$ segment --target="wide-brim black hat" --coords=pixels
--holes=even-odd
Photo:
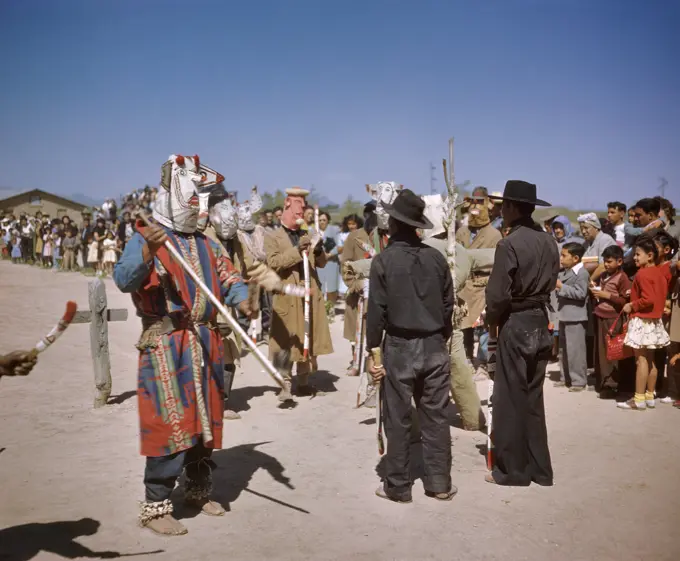
[[[383,203],[382,206],[389,216],[401,222],[416,228],[425,229],[432,229],[433,225],[428,218],[424,216],[425,204],[422,198],[418,196],[409,189],[405,189],[399,193],[393,204],[387,204]]]
[[[536,205],[546,207],[552,206],[551,203],[545,201],[537,198],[537,189],[536,185],[520,180],[509,180],[506,183],[502,198],[501,197],[490,195],[489,198],[493,200],[505,200]]]

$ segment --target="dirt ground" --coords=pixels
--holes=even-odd
[[[320,358],[315,383],[326,395],[300,399],[294,409],[279,409],[274,384],[250,356],[245,358],[236,379],[233,402],[243,419],[226,424],[224,450],[216,451],[215,496],[229,510],[224,518],[184,518],[189,535],[163,539],[137,527],[138,502],[143,496],[143,458],[139,455],[136,404],[136,339],[141,329],[129,299],[106,280],[110,308],[129,308],[129,321],[109,324],[114,391],[110,406],[92,409],[94,391],[88,325],[74,325],[41,358],[36,370],[27,378],[0,381],[0,560],[18,560],[141,555],[151,560],[218,559],[243,560],[502,560],[554,561],[654,559],[658,561],[678,559],[680,511],[680,412],[667,405],[642,413],[617,410],[611,402],[599,402],[593,393],[570,394],[546,384],[548,428],[556,482],[553,488],[501,488],[485,483],[484,435],[458,429],[452,406],[453,480],[460,493],[451,503],[441,503],[424,497],[420,480],[415,483],[413,504],[399,505],[375,498],[377,455],[373,410],[353,410],[358,379],[344,376],[350,347],[342,338],[342,315],[331,326],[336,354]],[[0,263],[0,352],[31,347],[56,322],[69,298],[87,309],[87,278],[75,273],[54,273],[4,262]],[[486,397],[486,383],[480,383],[477,390]]]

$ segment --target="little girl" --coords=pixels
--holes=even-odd
[[[44,229],[43,242],[44,242],[43,249],[43,266],[47,267],[51,266],[52,262],[52,238],[51,229],[48,224]]]
[[[93,234],[89,234],[87,238],[88,254],[87,258],[88,266],[94,269],[95,272],[98,271],[99,251],[99,244],[94,238]]]
[[[12,262],[16,264],[16,263],[21,262],[22,258],[21,244],[21,240],[18,234],[15,233],[12,239],[12,245],[11,258]]]
[[[116,250],[117,244],[114,238],[113,233],[109,230],[106,235],[106,239],[102,242],[103,254],[102,262],[103,264],[103,269],[106,274],[113,275],[113,267],[117,260]]]
[[[52,268],[53,272],[57,272],[60,268],[61,262],[61,236],[58,228],[54,227],[52,230],[52,250],[53,264]]]
[[[635,276],[631,292],[631,302],[622,307],[624,312],[631,315],[624,344],[633,349],[636,361],[636,385],[634,398],[617,404],[620,408],[640,411],[656,407],[654,394],[658,370],[654,360],[655,349],[664,348],[670,344],[670,338],[663,325],[662,321],[668,289],[668,284],[663,271],[655,265],[658,258],[658,248],[652,239],[646,238],[637,241],[634,247],[634,258],[638,271]]]

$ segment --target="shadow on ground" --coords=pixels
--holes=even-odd
[[[250,400],[257,397],[261,397],[270,392],[278,394],[279,388],[272,386],[248,386],[250,387],[236,388],[232,388],[231,394],[228,402],[229,408],[236,412],[241,412],[251,410]]]
[[[95,535],[102,524],[98,521],[90,518],[83,518],[79,520],[42,523],[31,523],[7,528],[0,530],[0,560],[7,561],[28,561],[38,556],[41,552],[50,553],[69,559],[84,558],[114,559],[122,557],[157,554],[165,550],[159,550],[129,554],[125,554],[113,551],[94,551],[75,541],[78,537]]]
[[[121,404],[137,395],[137,392],[133,390],[127,391],[117,395],[111,396],[107,402],[107,405],[117,405]]]
[[[213,471],[213,492],[211,496],[215,501],[220,503],[227,511],[231,511],[231,504],[237,500],[243,492],[255,495],[266,501],[272,502],[285,508],[308,514],[309,512],[276,497],[270,496],[248,488],[250,482],[257,471],[264,468],[272,478],[286,488],[291,490],[295,489],[290,480],[285,474],[285,468],[278,459],[258,449],[271,442],[261,442],[252,444],[244,444],[227,449],[213,451],[212,460],[217,464],[217,468]],[[188,518],[196,516],[197,512],[189,510],[181,506],[182,492],[176,488],[177,502],[178,507],[176,511],[178,518]]]

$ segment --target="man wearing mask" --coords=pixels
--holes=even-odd
[[[456,241],[467,249],[494,249],[502,238],[501,233],[491,223],[491,213],[495,204],[489,199],[487,189],[483,187],[476,187],[473,191],[471,197],[465,200],[463,207],[467,208],[469,217],[467,226],[461,227],[456,233]],[[474,355],[474,326],[478,321],[485,307],[485,291],[489,277],[489,272],[480,271],[471,273],[460,293],[460,297],[468,304],[468,316],[463,319],[461,326],[464,336],[465,351],[468,359],[472,360]]]
[[[316,367],[316,357],[333,352],[325,305],[316,269],[325,265],[326,259],[320,237],[314,238],[301,228],[304,222],[305,198],[310,192],[298,187],[287,189],[281,221],[282,227],[273,232],[268,232],[265,237],[266,264],[281,277],[284,284],[304,285],[303,253],[308,252],[311,293],[310,302],[309,356],[305,357],[303,345],[305,334],[304,301],[298,297],[281,294],[274,295],[269,344],[270,358],[275,359],[283,349],[290,351],[290,362],[285,365],[285,387],[279,395],[280,402],[292,400],[292,363],[297,363],[297,394],[306,396],[314,391],[309,382],[309,376]]]

